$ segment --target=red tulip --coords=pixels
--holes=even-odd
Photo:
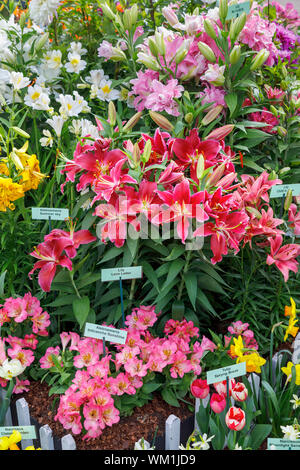
[[[209,393],[210,388],[209,387],[206,380],[198,379],[196,379],[192,382],[191,387],[191,392],[195,398],[203,399],[206,398]]]
[[[220,395],[216,393],[215,393],[211,395],[210,403],[211,409],[216,413],[220,413],[225,409],[226,405],[226,398],[222,395]]]
[[[245,413],[241,408],[235,407],[231,407],[228,411],[225,418],[226,425],[227,425],[229,429],[236,431],[239,431],[244,428],[246,419],[245,418]]]

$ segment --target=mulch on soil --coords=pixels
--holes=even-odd
[[[181,403],[180,408],[173,407],[163,401],[159,394],[154,394],[152,401],[140,408],[136,408],[133,414],[128,417],[122,417],[119,422],[110,427],[106,427],[99,438],[83,441],[81,436],[77,436],[73,435],[78,450],[132,450],[136,441],[143,437],[151,443],[157,430],[157,436],[163,435],[165,430],[165,422],[169,415],[173,414],[180,418],[182,421],[193,416],[193,412],[190,411],[185,403]],[[24,397],[29,406],[31,415],[41,426],[48,424],[52,430],[54,436],[60,438],[67,434],[73,434],[68,430],[64,429],[59,422],[54,420],[53,401],[58,395],[48,396],[49,386],[45,383],[35,382],[31,382],[29,391],[21,395],[15,395],[15,400]],[[55,405],[58,406],[58,399]]]

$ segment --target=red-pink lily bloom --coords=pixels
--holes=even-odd
[[[288,213],[288,219],[290,227],[294,230],[294,234],[296,235],[300,235],[300,211],[297,212],[297,208],[296,204],[292,203],[290,206]]]
[[[38,277],[38,281],[41,288],[46,292],[50,291],[52,282],[56,272],[57,267],[60,266],[64,267],[71,271],[72,269],[72,263],[68,256],[61,254],[67,245],[68,247],[69,241],[64,238],[59,238],[39,244],[30,255],[40,260],[36,262],[33,268],[28,274],[30,278],[36,269],[40,269]]]
[[[137,182],[134,178],[127,174],[129,169],[121,170],[126,160],[126,158],[123,159],[118,161],[110,171],[109,175],[98,175],[94,182],[94,188],[93,188],[97,195],[93,200],[93,204],[97,200],[103,198],[107,201],[109,201],[113,193],[123,188],[124,184],[137,184]]]
[[[300,245],[296,244],[289,244],[282,246],[282,242],[283,240],[281,235],[279,235],[274,238],[269,239],[271,249],[271,253],[267,257],[266,263],[269,265],[275,264],[278,269],[280,270],[283,275],[285,282],[287,282],[289,275],[289,271],[298,272],[298,263],[296,259],[300,254]]]
[[[50,232],[50,234],[46,235],[44,239],[46,241],[57,239],[65,239],[66,243],[64,249],[69,258],[73,258],[77,255],[77,250],[81,244],[87,244],[97,240],[97,238],[90,233],[89,230],[79,230],[75,232],[72,226],[70,232],[65,231],[60,229],[55,229]]]

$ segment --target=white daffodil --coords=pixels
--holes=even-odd
[[[6,380],[11,380],[12,378],[17,376],[21,374],[25,369],[25,368],[18,359],[14,359],[10,360],[6,359],[2,364],[0,367],[0,377]]]
[[[70,73],[78,73],[82,71],[86,66],[87,62],[81,59],[81,57],[78,53],[74,52],[69,52],[68,55],[68,61],[65,65],[66,71]]]
[[[46,131],[44,128],[43,133],[43,134],[45,137],[40,138],[40,143],[42,147],[52,147],[53,143],[53,139],[52,135],[50,131],[46,129]]]
[[[57,115],[53,115],[53,117],[46,120],[46,123],[50,125],[54,130],[57,136],[60,137],[65,120],[62,116]]]
[[[30,79],[24,76],[22,72],[18,72],[12,71],[10,74],[10,84],[12,84],[14,89],[14,90],[18,91],[23,88],[28,87],[30,83]]]
[[[283,433],[283,439],[292,440],[292,441],[296,440],[300,438],[300,432],[297,428],[292,425],[287,425],[289,426],[280,426]]]
[[[299,406],[300,408],[300,397],[299,397],[295,394],[293,394],[293,399],[289,402],[293,404],[293,408],[294,410],[298,408]]]
[[[28,91],[26,96],[25,97],[24,101],[26,105],[32,107],[33,109],[40,110],[45,110],[47,111],[49,109],[50,99],[48,95],[42,87],[38,85],[34,85],[34,86],[28,88]]]
[[[120,92],[112,88],[111,87],[111,80],[106,81],[104,79],[101,83],[97,93],[97,98],[101,100],[102,101],[112,101],[120,98]]]

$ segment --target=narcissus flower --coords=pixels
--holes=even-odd
[[[237,363],[246,362],[246,371],[250,373],[251,372],[261,373],[261,366],[265,364],[266,360],[260,356],[257,352],[252,352],[254,353],[242,355],[237,358]]]
[[[289,361],[286,367],[282,367],[281,369],[283,373],[287,375],[287,382],[289,382],[291,380],[292,376],[292,369],[294,366],[296,374],[295,383],[296,385],[300,385],[300,364],[294,364],[290,361]]]

